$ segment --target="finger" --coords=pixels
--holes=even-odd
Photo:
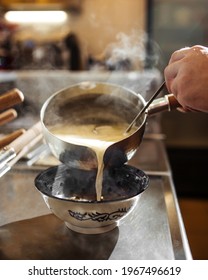
[[[186,47],[184,48],[183,48],[174,52],[171,56],[170,61],[169,59],[169,64],[170,64],[179,60],[180,60],[185,57],[190,50],[190,47]]]
[[[193,112],[201,112],[201,111],[193,108],[189,106],[184,107],[186,108],[186,111]]]
[[[172,92],[171,89],[171,85],[173,81],[176,77],[178,73],[179,67],[178,63],[176,62],[177,63],[173,63],[167,66],[164,71],[164,75],[167,88],[170,93]]]
[[[196,110],[194,108],[190,107],[187,105],[187,101],[184,100],[184,97],[179,91],[177,77],[173,80],[172,81],[170,85],[170,90],[173,95],[174,93],[175,98],[177,99],[181,106],[182,107],[178,107],[178,110],[182,112],[195,112]]]
[[[175,78],[176,77],[179,70],[179,64],[180,63],[176,62],[174,63],[173,63],[167,66],[166,67],[164,71],[164,73],[166,80],[171,80]]]
[[[178,99],[178,89],[176,80],[177,78],[174,79],[170,81],[172,82],[168,83],[170,84],[170,93],[174,94],[174,95],[180,104],[182,105]]]
[[[178,107],[177,110],[178,111],[182,113],[186,113],[191,111],[187,108],[182,107]]]
[[[194,112],[198,113],[196,112],[200,112],[202,111],[198,110],[192,108],[188,106],[183,106],[185,107],[179,107],[178,106],[177,111],[184,113],[191,112],[195,113]]]

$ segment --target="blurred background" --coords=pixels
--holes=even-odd
[[[11,87],[16,73],[26,73],[34,75],[40,75],[44,69],[46,75],[52,71],[58,75],[59,85],[61,75],[68,71],[72,73],[108,73],[117,72],[128,73],[155,69],[161,73],[161,77],[172,52],[180,48],[197,44],[208,46],[208,0],[119,0],[115,1],[107,0],[33,0],[29,1],[19,0],[0,0],[0,89],[2,93]],[[206,173],[208,164],[208,115],[203,113],[194,113],[182,114],[178,112],[163,113],[160,119],[162,132],[165,136],[165,143],[171,167],[182,214],[192,253],[194,259],[208,259],[208,186]],[[28,14],[28,10],[34,13]]]

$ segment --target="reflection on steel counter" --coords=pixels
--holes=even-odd
[[[16,222],[0,227],[0,241],[3,237],[2,231],[7,234],[7,241],[0,245],[1,252],[0,259],[14,259],[18,260],[25,259],[31,259],[36,260],[40,259],[51,260],[71,260],[85,259],[94,260],[109,259],[117,243],[119,235],[119,230],[118,228],[106,233],[95,235],[85,235],[68,230],[64,224],[57,218],[51,214],[49,215],[45,215],[26,220]],[[12,247],[12,250],[8,250],[8,247]]]

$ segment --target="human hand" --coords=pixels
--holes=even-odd
[[[166,84],[167,88],[170,93],[173,93],[185,111],[197,111],[208,112],[208,48],[201,46],[197,45],[190,48],[186,47],[174,52],[171,57],[169,63],[164,72]]]

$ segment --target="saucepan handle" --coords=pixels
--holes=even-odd
[[[171,111],[180,107],[181,107],[180,103],[177,100],[173,94],[168,94],[163,97],[155,99],[149,107],[148,110],[148,115],[152,115],[157,113],[167,111]]]

